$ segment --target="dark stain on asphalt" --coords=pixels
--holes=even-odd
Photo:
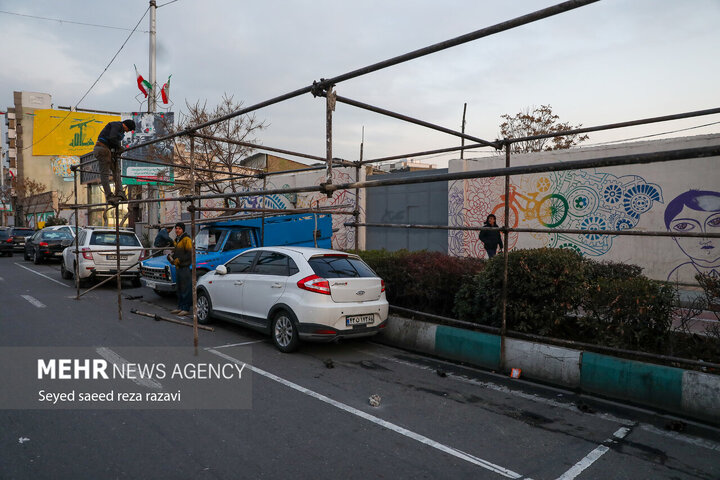
[[[630,441],[624,438],[622,441],[611,443],[610,448],[620,453],[630,453],[625,450],[627,447],[639,451],[639,453],[634,452],[633,456],[642,458],[648,461],[664,465],[668,459],[668,455],[662,450],[639,443]]]
[[[357,362],[362,368],[370,370],[378,370],[391,371],[391,370],[383,366],[371,361],[366,360],[362,360],[364,361]]]

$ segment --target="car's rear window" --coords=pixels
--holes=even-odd
[[[93,232],[89,244],[92,245],[106,246],[111,245],[116,245],[116,237],[114,232]],[[141,245],[136,236],[132,233],[124,233],[120,232],[120,246],[139,246]]]
[[[325,278],[343,278],[366,277],[378,277],[361,259],[344,256],[317,256],[311,258],[308,262],[316,275]]]
[[[35,230],[29,229],[17,228],[13,230],[13,235],[22,236],[29,236],[33,234]]]
[[[60,230],[51,231],[43,232],[42,239],[47,240],[59,240],[72,239],[72,236],[68,232]]]
[[[8,231],[4,229],[0,229],[0,239],[6,239],[10,236],[9,235]]]

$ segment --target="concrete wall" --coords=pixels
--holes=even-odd
[[[720,376],[694,371],[617,358],[611,356],[513,339],[505,339],[505,369],[520,368],[522,377],[659,409],[720,425]],[[498,371],[501,365],[500,336],[391,316],[386,328],[378,339],[382,342],[403,348]]]
[[[511,202],[510,226],[538,228],[667,230],[674,228],[678,231],[720,231],[717,219],[720,213],[720,171],[717,167],[719,157],[680,161],[510,177],[516,193]],[[689,239],[676,241],[670,237],[647,237],[547,234],[510,234],[510,248],[558,247],[574,249],[586,256],[598,259],[637,264],[643,267],[646,275],[656,279],[695,283],[694,276],[699,272],[720,274],[720,242],[716,239]],[[488,214],[495,213],[501,225],[504,217],[504,177],[452,181],[449,187],[448,219],[450,225],[467,226],[480,226]],[[559,162],[707,146],[720,144],[720,134],[700,136],[617,145],[518,155],[512,157],[512,166],[552,162]],[[450,255],[482,257],[487,256],[475,232],[450,231],[448,235]],[[692,190],[714,192],[704,199],[705,211],[681,208],[674,224],[666,227],[665,214],[670,203],[678,199],[674,204],[693,195]],[[449,172],[504,167],[504,155],[485,158],[450,161]],[[557,203],[554,219],[552,210],[546,207]],[[680,217],[688,217],[688,221],[679,222]]]
[[[447,225],[447,182],[436,182],[432,183],[401,185],[368,189],[367,204],[367,223],[378,223]],[[415,250],[425,249],[447,253],[447,232],[443,230],[429,230],[370,227],[367,232],[367,249],[379,249],[383,248],[393,251],[402,249]],[[446,169],[440,170],[418,171],[369,176],[369,179],[383,179],[390,175],[394,178],[407,178],[432,174],[447,173]]]

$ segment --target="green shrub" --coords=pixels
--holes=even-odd
[[[538,249],[510,251],[508,259],[508,300],[506,313],[508,329],[551,336],[566,329],[569,323],[574,323],[574,318],[583,300],[585,289],[584,279],[585,263],[580,255],[573,250],[543,248]],[[462,319],[487,325],[500,326],[502,315],[502,288],[504,272],[504,256],[500,255],[487,262],[486,268],[460,289],[456,297],[455,313]]]
[[[452,257],[442,253],[424,251],[410,252],[406,250],[391,252],[384,250],[357,252],[379,276],[385,280],[387,300],[393,305],[445,316],[452,316],[455,295],[462,285],[483,268],[485,261],[480,259]]]
[[[663,347],[667,339],[672,323],[671,315],[675,307],[675,295],[672,286],[651,280],[641,275],[624,278],[600,277],[591,285],[583,305],[584,314],[581,320],[586,330],[592,333],[592,342],[620,348],[641,348],[655,350]]]
[[[60,217],[59,217],[52,216],[47,218],[45,222],[45,226],[46,226],[66,225],[68,223],[67,219]]]

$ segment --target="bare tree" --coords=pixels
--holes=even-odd
[[[17,197],[21,198],[30,197],[40,193],[44,193],[47,189],[47,186],[41,182],[35,180],[31,178],[25,178],[16,182],[15,190]]]
[[[214,193],[224,193],[239,192],[248,188],[249,179],[232,175],[252,172],[240,165],[241,161],[253,152],[253,148],[215,140],[211,140],[195,137],[195,167],[217,171],[218,173],[196,171],[195,177],[203,186],[204,190]],[[260,121],[253,115],[242,115],[201,129],[196,133],[223,139],[253,143],[257,143],[256,135],[268,126],[264,121]],[[176,132],[205,123],[213,119],[227,115],[240,109],[244,103],[235,101],[233,96],[224,94],[219,104],[213,108],[207,107],[207,101],[193,104],[186,102],[187,114],[183,114],[176,125],[172,130]],[[190,137],[175,137],[175,163],[190,166]],[[240,205],[240,197],[234,197],[235,205]]]
[[[520,112],[512,116],[506,114],[501,116],[504,121],[500,126],[502,138],[518,138],[565,131],[580,128],[582,123],[574,126],[567,122],[559,122],[559,116],[553,113],[550,105],[542,105],[538,107],[527,107]],[[575,134],[557,137],[532,140],[513,143],[511,149],[512,153],[522,153],[566,149],[570,148],[588,139],[588,135],[579,135]]]

